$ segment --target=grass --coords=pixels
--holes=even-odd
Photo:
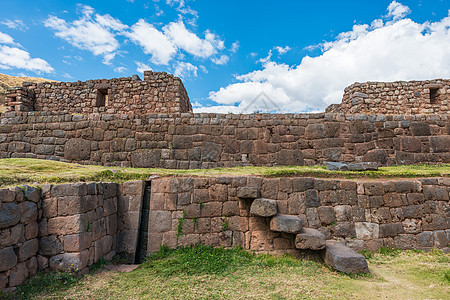
[[[51,276],[40,274],[21,286],[15,296],[19,299],[262,299],[387,299],[447,299],[450,291],[450,257],[439,250],[432,251],[428,253],[415,251],[402,251],[394,249],[382,250],[372,255],[368,262],[372,275],[348,275],[331,270],[323,264],[320,258],[299,259],[289,256],[256,255],[240,248],[226,249],[203,246],[181,247],[175,250],[163,247],[158,252],[153,254],[137,269],[129,273],[105,272],[100,271],[71,279],[63,279],[61,272]]]
[[[323,166],[288,166],[266,167],[244,167],[183,170],[109,167],[90,165],[83,165],[36,159],[16,158],[0,159],[0,187],[36,183],[42,184],[49,183],[83,182],[94,181],[112,181],[116,182],[147,179],[150,175],[171,176],[205,176],[250,175],[270,177],[291,176],[309,176],[335,178],[392,178],[415,177],[439,177],[450,176],[450,164],[433,165],[401,166],[383,167],[377,171],[351,172],[329,171]]]

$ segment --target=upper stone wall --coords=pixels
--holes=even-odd
[[[448,114],[450,111],[450,80],[446,79],[438,79],[434,80],[418,81],[377,82],[355,83],[345,89],[342,104],[330,106],[327,110],[329,112],[339,112],[349,114],[361,113],[370,114],[405,114],[409,115],[424,114]]]
[[[103,79],[73,82],[23,83],[22,87],[12,89],[7,91],[6,100],[6,111],[65,111],[71,113],[89,114],[94,113],[119,113],[136,114],[159,113],[178,113],[191,112],[192,108],[188,96],[181,79],[170,74],[145,71],[143,81],[137,76],[111,79],[109,80]]]

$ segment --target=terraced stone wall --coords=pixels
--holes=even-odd
[[[230,247],[239,245],[257,252],[301,254],[301,250],[296,249],[295,234],[271,231],[270,218],[251,215],[250,208],[255,197],[277,200],[278,214],[300,217],[304,228],[315,228],[324,234],[327,240],[336,240],[355,250],[369,249],[374,251],[382,247],[394,247],[404,249],[424,249],[439,248],[449,250],[450,228],[449,200],[450,186],[450,178],[385,181],[361,181],[306,178],[284,178],[272,179],[257,177],[212,177],[208,178],[167,178],[152,180],[152,192],[150,201],[149,252],[158,251],[160,244],[172,247],[197,243],[215,246]],[[258,189],[259,195],[252,198],[240,198],[240,190],[247,187]]]
[[[315,114],[261,114],[243,115],[221,114],[162,114],[128,115],[92,114],[87,115],[43,112],[13,112],[0,115],[0,158],[26,157],[111,166],[154,167],[182,169],[245,166],[308,165],[321,164],[326,161],[339,161],[350,162],[375,161],[381,166],[403,164],[432,163],[450,163],[450,115],[418,115],[414,116]]]

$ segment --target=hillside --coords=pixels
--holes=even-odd
[[[43,82],[54,81],[52,80],[35,77],[19,77],[2,74],[0,72],[0,112],[3,112],[5,99],[5,93],[6,89],[12,87],[21,86],[23,81],[24,82]]]

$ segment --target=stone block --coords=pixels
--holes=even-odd
[[[20,206],[15,203],[3,203],[5,204],[0,204],[0,229],[6,228],[14,225],[18,223],[20,219],[20,211],[19,207]]]
[[[394,237],[405,232],[404,231],[402,224],[403,223],[390,223],[388,224],[381,224],[379,225],[380,237]]]
[[[81,253],[67,253],[63,254],[60,254],[52,257],[49,261],[49,265],[52,270],[54,270],[66,272],[71,272],[79,270],[82,270],[87,265],[88,261],[82,261],[82,258]]]
[[[38,265],[36,257],[32,257],[27,261],[26,262],[26,266],[28,270],[29,274],[29,276],[34,276],[36,274],[38,267]]]
[[[300,233],[301,230],[303,225],[301,220],[299,217],[295,216],[286,215],[280,214],[278,214],[272,218],[270,222],[270,228],[272,231],[290,233],[296,234]]]
[[[298,249],[303,249],[320,250],[324,248],[325,246],[325,235],[319,231],[315,229],[309,228],[302,228],[301,233],[297,234],[295,242],[295,247]]]
[[[27,224],[33,222],[37,219],[38,213],[37,206],[34,202],[25,201],[19,204],[20,214],[20,222],[24,224]]]
[[[142,168],[153,168],[158,167],[160,166],[161,154],[161,150],[159,149],[138,149],[140,150],[135,150],[131,155],[131,164],[133,167]]]
[[[53,256],[62,252],[63,250],[63,246],[60,241],[56,236],[46,236],[48,237],[44,237],[39,240],[39,253],[43,255],[49,256]]]
[[[444,248],[448,246],[448,238],[446,232],[443,230],[439,230],[434,232],[434,242],[435,240],[434,246],[437,248]]]
[[[164,211],[150,211],[149,218],[149,232],[152,233],[163,233],[171,230],[172,224],[172,216],[170,212]]]
[[[434,237],[433,232],[429,231],[425,231],[417,235],[417,246],[420,247],[433,247],[434,245]]]
[[[305,195],[306,207],[318,207],[320,204],[320,200],[316,190],[314,189],[309,189],[305,191]]]
[[[201,216],[202,217],[217,217],[222,216],[222,203],[220,202],[210,202],[203,204],[203,205],[200,210]]]
[[[17,254],[18,252],[18,258],[20,262],[22,262],[33,256],[35,256],[39,248],[39,243],[38,239],[30,239],[32,240],[25,241],[19,248]]]
[[[108,216],[113,214],[117,212],[117,199],[115,198],[108,198],[110,199],[106,199],[105,198],[103,207],[104,209],[104,216]]]
[[[323,225],[328,225],[334,223],[332,222],[336,222],[336,219],[335,212],[332,206],[321,206],[317,208],[317,212],[321,223]]]
[[[11,273],[9,277],[9,286],[11,287],[15,287],[25,282],[25,281],[28,276],[28,269],[24,261],[23,263],[17,264],[11,271]]]
[[[322,253],[323,258],[326,264],[334,269],[347,274],[369,273],[369,271],[366,259],[360,254],[351,249],[336,241],[326,241],[325,248]]]
[[[239,187],[237,190],[237,195],[239,198],[250,199],[255,199],[259,197],[259,189],[255,187]]]
[[[63,237],[64,251],[67,252],[80,252],[90,247],[91,243],[91,234],[88,232],[84,232],[82,233],[70,235],[66,235]]]
[[[361,222],[356,222],[355,224],[356,238],[358,239],[365,240],[374,239],[378,239],[380,235],[379,234],[379,225],[375,223]]]
[[[86,200],[85,196],[68,196],[64,197],[59,197],[58,200],[58,216],[66,216],[85,213],[87,211],[86,206]]]
[[[87,231],[87,218],[86,214],[78,214],[73,216],[61,217],[57,217],[48,219],[48,235],[64,235],[78,233]]]
[[[121,193],[122,191],[122,195],[142,195],[144,191],[145,181],[141,180],[137,180],[139,181],[129,181],[125,182],[120,186],[122,186]]]
[[[439,201],[448,201],[449,199],[449,192],[446,188],[442,187],[432,186],[424,186],[423,188],[423,192],[426,200]]]
[[[43,217],[45,218],[49,218],[56,217],[58,213],[58,202],[57,198],[47,198],[42,201],[42,207]]]
[[[52,186],[51,193],[52,197],[57,197],[76,196],[85,196],[87,193],[86,183],[73,183],[71,184],[66,184],[56,185]]]
[[[38,189],[34,187],[32,187],[25,185],[24,188],[24,196],[26,200],[31,201],[36,203],[39,202],[40,198],[40,193]]]
[[[14,202],[16,196],[15,191],[8,189],[0,189],[0,203],[7,203]]]
[[[91,149],[91,145],[90,141],[84,139],[78,138],[74,138],[67,140],[67,141],[64,146],[64,157],[65,159],[74,161],[81,160],[88,160],[90,159]]]
[[[49,262],[48,258],[44,257],[45,256],[38,255],[37,258],[38,268],[39,270],[43,270],[47,268],[48,268],[48,260]]]
[[[253,201],[253,202],[250,208],[250,213],[253,215],[264,217],[268,217],[275,216],[277,213],[277,204],[276,200],[267,199],[263,198],[258,198]]]
[[[401,234],[395,237],[394,238],[394,244],[396,248],[403,249],[411,249],[415,248],[417,243],[416,238],[416,236],[411,234]]]
[[[0,251],[0,272],[2,272],[6,271],[10,269],[16,265],[18,260],[13,248],[14,247],[8,247],[1,250]]]

